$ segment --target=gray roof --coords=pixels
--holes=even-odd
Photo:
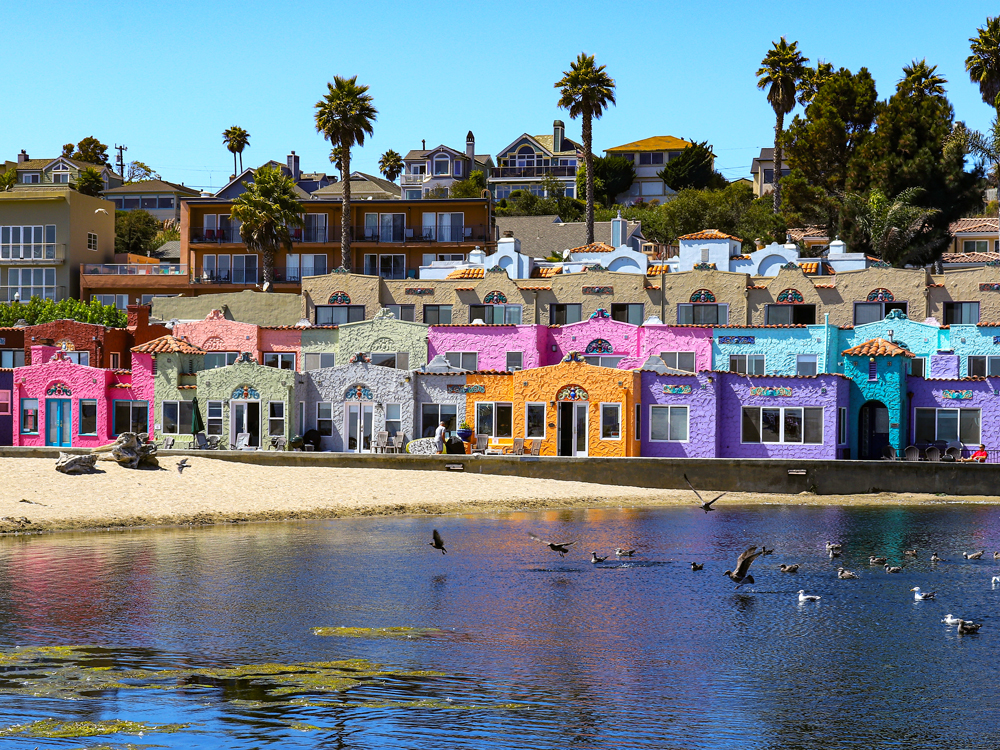
[[[359,198],[369,195],[385,194],[394,198],[401,198],[401,188],[396,184],[370,174],[358,172],[352,172],[350,176],[352,198],[356,193]],[[343,182],[338,181],[320,189],[312,194],[318,197],[327,197],[342,196]]]
[[[512,231],[514,238],[520,240],[522,254],[538,258],[545,258],[557,252],[584,246],[586,242],[586,222],[562,223],[559,216],[549,216],[497,217],[496,222],[498,233],[502,237],[504,231]],[[611,221],[594,223],[594,241],[611,245]],[[627,237],[637,233],[640,228],[640,222],[627,220]]]
[[[177,192],[186,193],[192,195],[199,195],[199,191],[195,189],[173,183],[163,180],[144,180],[125,184],[121,186],[103,191],[103,194],[121,194],[157,192]]]
[[[181,256],[181,244],[180,240],[170,240],[151,252],[151,257],[159,258],[160,260],[179,261]]]

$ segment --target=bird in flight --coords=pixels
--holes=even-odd
[[[189,466],[188,462],[188,458],[184,457],[181,461],[178,462],[177,467],[178,472],[182,474],[183,470]]]
[[[442,554],[447,554],[443,541],[438,531],[435,528],[432,532],[433,541],[427,544],[434,549],[442,551]]]
[[[530,537],[546,545],[553,551],[560,553],[560,555],[564,557],[569,551],[569,547],[576,543],[576,540],[567,542],[552,542],[548,540],[545,540],[532,533],[528,533]]]
[[[719,499],[728,493],[723,492],[711,500],[706,502],[700,494],[694,487],[686,475],[687,474],[683,474],[684,479],[690,488],[696,495],[700,503],[700,508],[707,512],[714,510],[711,506]]]
[[[752,546],[742,553],[738,558],[735,571],[725,571],[724,575],[728,577],[737,584],[737,588],[742,585],[749,584],[754,584],[754,579],[748,572],[750,567],[754,560],[763,553],[756,551],[758,547]]]
[[[596,552],[592,552],[592,556],[591,563],[596,564],[601,563],[607,560],[607,556],[601,557],[597,556]]]

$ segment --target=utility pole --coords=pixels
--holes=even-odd
[[[116,144],[113,148],[118,151],[117,164],[119,169],[119,173],[122,177],[124,181],[125,178],[124,161],[123,152],[127,150],[127,146],[123,145],[120,146]]]

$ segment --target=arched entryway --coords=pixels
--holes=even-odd
[[[889,412],[887,407],[881,402],[874,399],[865,403],[861,408],[859,413],[858,436],[858,457],[863,460],[875,460],[883,458],[885,449],[890,443],[889,431],[890,427]]]

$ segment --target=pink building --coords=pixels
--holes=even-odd
[[[95,368],[76,364],[64,358],[61,350],[52,346],[32,346],[31,351],[33,364],[15,369],[13,386],[14,406],[13,445],[27,446],[94,447],[111,443],[116,435],[126,431],[150,434],[149,408],[153,398],[153,380],[148,374],[134,382],[131,371]]]
[[[618,367],[621,360],[625,358],[634,359],[638,357],[640,334],[640,327],[632,324],[611,319],[604,310],[598,310],[591,318],[575,323],[547,328],[548,342],[545,365],[559,364],[567,353],[574,351],[584,355],[591,364]]]
[[[640,344],[637,360],[621,360],[619,367],[625,369],[633,369],[641,367],[651,356],[660,356],[668,367],[681,370],[698,372],[712,369],[713,345],[713,328],[703,326],[653,325],[647,324],[639,328]]]
[[[301,353],[301,329],[292,326],[264,327],[227,319],[220,310],[212,310],[205,320],[189,323],[180,323],[175,326],[172,335],[209,352],[205,361],[206,369],[232,364],[241,353],[248,352],[257,363],[291,370],[302,370]]]
[[[508,371],[515,369],[532,369],[549,363],[542,350],[546,341],[546,327],[541,325],[485,324],[453,324],[430,326],[428,330],[428,360],[439,354],[445,355],[454,365],[464,369]]]

